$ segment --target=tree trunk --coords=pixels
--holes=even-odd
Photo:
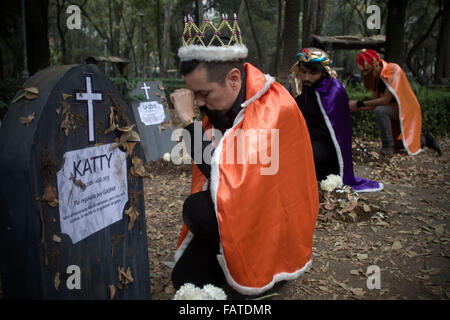
[[[310,24],[308,38],[308,46],[311,46],[311,35],[314,33],[316,24],[317,24],[317,0],[310,0],[309,9],[310,20]]]
[[[238,14],[238,18],[240,18],[243,14],[245,7],[245,0],[242,0],[239,7]]]
[[[110,36],[111,42],[110,46],[111,50],[111,56],[120,56],[120,23],[121,17],[120,13],[122,9],[122,4],[114,0],[109,0],[109,14]],[[117,76],[121,73],[116,63],[112,65],[113,76]],[[112,1],[112,5],[111,2]]]
[[[325,17],[326,0],[303,0],[303,12],[302,35],[302,48],[310,47],[312,43],[312,34],[320,35]]]
[[[162,51],[161,44],[161,36],[160,17],[160,0],[156,0],[156,8],[155,13],[156,17],[155,22],[156,20],[156,37],[157,41],[158,61],[159,66],[161,63],[161,55]]]
[[[386,51],[384,59],[389,62],[394,62],[402,66],[403,66],[404,62],[404,36],[405,30],[404,26],[405,20],[405,14],[408,2],[408,0],[389,0],[388,5],[388,14],[386,30],[386,43],[385,45]]]
[[[120,48],[121,28],[121,13],[123,9],[123,3],[116,1],[114,1],[113,6],[114,19],[113,24],[113,28],[114,48],[115,55],[120,56]]]
[[[432,23],[430,25],[427,30],[413,45],[406,56],[406,64],[410,70],[413,74],[415,78],[421,85],[425,85],[426,83],[425,79],[420,75],[418,70],[414,67],[412,59],[414,53],[422,44],[429,36],[433,29],[435,24],[439,18],[441,16],[442,12],[440,9],[433,19]],[[425,66],[427,65],[426,63]]]
[[[326,2],[326,0],[321,0],[317,1],[317,16],[316,23],[313,30],[314,30],[313,33],[317,35],[320,35],[322,30],[323,23],[325,18]]]
[[[277,9],[278,13],[277,24],[277,31],[276,48],[275,52],[273,55],[272,62],[271,67],[272,65],[271,74],[276,75],[278,71],[278,62],[280,54],[281,41],[282,37],[281,38],[282,30],[282,10],[283,2],[282,0],[278,0],[278,4]]]
[[[124,56],[128,57],[131,51],[132,60],[134,67],[135,77],[139,76],[138,75],[138,70],[137,66],[138,62],[136,58],[133,41],[135,32],[134,32],[136,24],[134,19],[131,19],[131,22],[130,31],[127,27],[127,25],[124,17],[122,12],[121,11],[121,16],[124,28],[125,33],[128,40],[129,45],[125,47]]]
[[[312,16],[311,11],[312,1],[310,0],[303,0],[303,11],[302,32],[302,48],[305,48],[309,46],[310,39],[312,31]]]
[[[25,2],[26,4],[26,19],[28,58],[28,67],[30,76],[41,69],[48,67],[50,58],[50,52],[48,40],[48,0],[29,0]]]
[[[353,13],[351,9],[351,5],[348,6],[350,10],[346,10],[346,6],[347,2],[342,0],[338,2],[340,7],[339,9],[339,13],[342,24],[341,27],[341,35],[348,35],[349,25],[352,20],[351,18]],[[335,50],[333,53],[332,60],[334,61],[334,65],[343,65],[345,72],[349,72],[353,73],[354,69],[357,69],[355,64],[354,59],[345,58],[346,56],[343,50]]]
[[[169,35],[171,19],[171,14],[172,4],[173,0],[166,0],[165,9],[164,19],[163,34],[163,44],[160,67],[161,77],[167,77],[168,59],[168,57],[170,41]]]
[[[244,0],[246,7],[246,8],[248,15],[249,23],[254,41],[256,46],[258,59],[258,64],[257,66],[261,68],[263,67],[263,57],[262,52],[258,38],[258,34],[255,29],[253,22],[251,11],[249,7],[248,0]]]
[[[80,4],[76,3],[72,0],[67,1],[71,4],[78,5],[83,15],[91,24],[99,34],[102,39],[108,41],[108,45],[109,47],[111,43],[111,35],[108,34],[108,27],[97,23],[91,18],[92,13],[87,10],[86,4],[88,0],[84,0],[84,2]],[[108,0],[108,5],[109,5],[111,0]],[[109,26],[110,30],[113,26]],[[95,12],[92,14],[94,15],[97,13]],[[112,52],[111,47],[110,47],[110,52],[111,50]],[[100,27],[104,27],[104,29],[102,28]]]
[[[114,42],[113,38],[112,23],[112,16],[111,1],[113,0],[108,0],[108,12],[109,30],[109,44],[108,42],[110,53],[111,55],[115,55],[113,42]]]
[[[303,0],[303,12],[302,35],[302,48],[310,47],[312,43],[312,34],[320,35],[325,17],[326,0]]]
[[[67,28],[66,28],[65,24],[61,20],[61,16],[64,17],[65,15],[65,0],[59,1],[61,0],[57,0],[56,3],[56,10],[57,28],[60,39],[60,46],[62,57],[62,64],[68,64],[67,54],[66,47],[66,41],[65,37]],[[63,21],[65,21],[64,19],[63,17]]]
[[[203,19],[203,0],[196,0],[197,21],[197,25],[200,26],[202,25]]]
[[[300,0],[286,0],[285,10],[284,29],[283,33],[284,35],[284,42],[283,49],[282,64],[281,69],[279,75],[280,81],[284,81],[288,76],[290,67],[296,62],[295,57],[299,50],[299,24],[300,4]]]
[[[450,58],[449,54],[450,50],[450,32],[449,34],[450,26],[450,1],[446,1],[444,5],[443,11],[441,19],[440,29],[437,42],[436,58],[435,77],[435,83],[439,84],[442,83],[444,78],[450,78]]]

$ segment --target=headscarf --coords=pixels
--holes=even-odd
[[[363,49],[358,55],[356,59],[356,63],[359,70],[363,71],[368,70],[374,66],[381,64],[381,59],[378,53],[371,49]],[[367,90],[372,91],[376,91],[376,85],[378,77],[374,72],[367,72],[363,74],[363,80],[364,86]]]
[[[365,70],[370,68],[375,65],[377,65],[381,63],[381,59],[378,53],[375,51],[371,49],[363,49],[358,55],[356,59],[356,63],[359,70]]]
[[[326,52],[320,49],[316,48],[303,48],[296,56],[296,63],[289,69],[292,75],[290,78],[290,87],[294,98],[300,95],[302,91],[303,84],[299,74],[299,65],[302,61],[303,63],[310,62],[320,63],[324,69],[329,75],[330,77],[335,78],[337,77],[336,71],[331,67],[332,61],[329,56]]]

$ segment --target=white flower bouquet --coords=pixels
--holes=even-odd
[[[326,179],[321,181],[320,184],[321,189],[325,191],[331,192],[337,188],[339,188],[343,186],[343,182],[340,176],[339,175],[329,174]]]
[[[227,297],[224,291],[220,288],[214,286],[210,284],[203,286],[203,288],[199,288],[191,283],[186,283],[178,289],[173,298],[173,300],[226,300]]]
[[[170,162],[171,160],[171,154],[169,153],[165,153],[162,157],[162,159],[166,161],[166,162]]]

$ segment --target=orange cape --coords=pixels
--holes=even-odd
[[[399,109],[399,114],[402,142],[409,155],[417,155],[421,150],[420,140],[422,121],[422,117],[420,105],[402,69],[396,63],[388,63],[382,59],[382,66],[381,77],[389,91],[393,94],[397,102]],[[399,141],[401,137],[393,137]]]
[[[218,222],[221,241],[220,253],[216,256],[230,286],[242,294],[255,295],[270,289],[277,281],[295,279],[310,267],[314,230],[319,208],[318,193],[318,185],[316,181],[312,149],[306,124],[295,101],[287,91],[271,77],[262,73],[250,64],[244,64],[247,76],[246,87],[246,102],[242,103],[243,108],[237,116],[231,129],[227,130],[214,151],[211,166],[211,192]],[[269,132],[267,142],[264,146],[237,134],[239,129],[246,130],[252,129]],[[206,178],[194,163],[192,174],[191,194],[206,189]],[[226,155],[228,151],[236,154],[238,140],[245,141],[244,161],[239,164],[229,164]],[[179,258],[194,235],[184,225],[180,236],[175,261]],[[278,154],[278,164],[274,165],[275,160],[268,164],[262,164],[259,160],[255,165],[250,158],[254,153],[267,152],[272,156]],[[274,168],[278,167],[276,174],[260,174],[270,167]],[[279,144],[270,142],[277,131]],[[203,123],[205,129],[212,127],[206,117]]]

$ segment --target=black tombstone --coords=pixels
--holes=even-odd
[[[159,159],[166,153],[170,153],[175,145],[175,141],[170,140],[173,130],[173,126],[167,102],[165,95],[165,91],[161,81],[140,81],[135,89],[129,92],[132,100],[132,107],[135,117],[139,133],[142,140],[142,146],[144,151],[146,162]]]
[[[9,107],[0,130],[0,269],[3,298],[11,299],[150,299],[150,288],[148,254],[142,178],[132,175],[132,157],[143,158],[142,151],[137,137],[133,112],[109,79],[94,65],[68,65],[48,68],[37,73],[26,82]]]

